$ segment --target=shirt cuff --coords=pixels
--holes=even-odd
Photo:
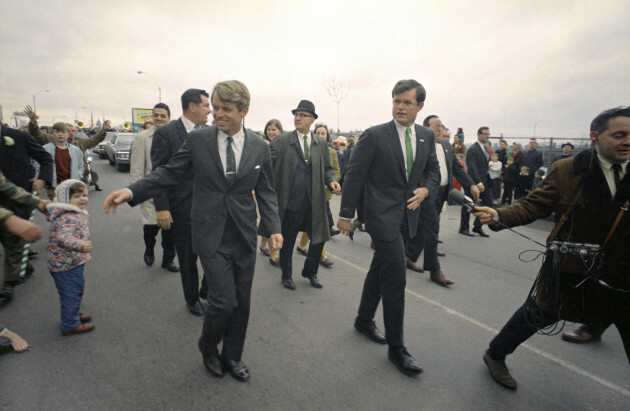
[[[126,189],[127,193],[128,191],[131,197],[129,201],[132,201],[133,199],[133,192],[128,188],[124,188],[125,191]]]

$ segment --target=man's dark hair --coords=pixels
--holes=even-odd
[[[166,110],[167,113],[169,118],[170,118],[171,114],[170,109],[168,105],[164,103],[157,103],[153,108],[154,111],[157,108]],[[183,95],[182,98],[183,100]]]
[[[414,89],[416,90],[416,99],[418,104],[424,102],[426,98],[426,91],[422,85],[415,80],[411,79],[406,80],[401,80],[397,82],[392,91],[392,97],[398,94],[403,93],[409,90]]]
[[[181,96],[182,110],[185,111],[188,109],[190,103],[194,103],[196,106],[202,102],[201,95],[205,96],[205,97],[209,98],[209,94],[205,90],[192,88],[185,91]]]
[[[478,129],[477,134],[480,134],[484,132],[485,130],[489,130],[489,127],[485,126],[483,126]]]
[[[591,123],[590,130],[598,133],[602,133],[608,128],[608,124],[611,119],[618,117],[630,117],[630,106],[626,106],[624,107],[620,106],[620,107],[613,108],[606,110],[602,112],[593,119]]]
[[[436,115],[429,115],[424,119],[423,124],[424,127],[429,127],[430,125],[430,120],[434,118],[440,118]]]

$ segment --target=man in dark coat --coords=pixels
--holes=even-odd
[[[621,107],[603,111],[592,121],[590,136],[596,148],[583,151],[573,157],[555,162],[541,188],[515,204],[496,210],[482,206],[475,214],[494,230],[503,229],[501,225],[491,222],[490,217],[509,227],[527,224],[555,213],[556,226],[548,238],[548,243],[555,240],[564,242],[598,244],[603,252],[603,262],[586,266],[587,260],[570,266],[571,259],[551,248],[543,264],[539,285],[536,290],[516,312],[490,344],[483,358],[492,376],[500,385],[516,390],[517,384],[505,365],[505,358],[536,332],[560,320],[589,322],[613,323],[618,329],[630,362],[630,277],[628,271],[630,256],[627,249],[630,242],[630,217],[627,212],[630,201],[630,175],[628,168],[630,156],[630,107]],[[585,265],[579,272],[573,268]]]
[[[542,153],[537,148],[537,141],[535,138],[531,138],[529,142],[529,150],[523,153],[523,156],[520,163],[520,167],[525,166],[529,167],[529,174],[533,177],[534,173],[538,170],[543,166],[543,157]]]
[[[389,345],[388,358],[403,373],[415,376],[423,371],[404,346],[403,329],[406,276],[404,245],[410,234],[417,231],[420,204],[429,196],[430,190],[438,184],[440,172],[435,149],[433,132],[415,123],[417,115],[423,107],[426,96],[425,88],[415,80],[401,80],[393,88],[392,121],[367,129],[360,138],[347,167],[338,222],[338,227],[342,233],[348,234],[352,227],[351,223],[361,192],[365,191],[365,222],[367,231],[372,237],[375,249],[374,257],[366,277],[354,327],[374,342]],[[376,326],[374,320],[375,312],[382,297],[386,338]]]
[[[562,149],[562,153],[557,155],[552,158],[552,164],[559,160],[573,156],[572,152],[574,148],[573,144],[569,142],[565,142],[561,147]]]
[[[292,278],[292,254],[297,234],[300,230],[307,232],[311,242],[301,275],[308,279],[314,288],[323,288],[317,276],[320,258],[324,244],[330,237],[327,213],[325,187],[329,188],[334,194],[338,194],[341,189],[335,177],[335,170],[331,167],[327,142],[322,138],[313,134],[309,129],[317,117],[314,104],[307,100],[302,100],[292,112],[296,130],[276,136],[270,144],[271,155],[274,171],[275,187],[278,198],[279,213],[282,224],[283,247],[280,251],[280,262],[282,273],[281,281],[285,288],[292,290],[296,288]]]
[[[249,370],[241,360],[250,310],[250,300],[255,264],[257,237],[256,233],[257,207],[259,211],[261,230],[270,240],[270,247],[277,250],[282,244],[276,198],[274,190],[271,162],[268,145],[254,133],[243,128],[243,120],[249,109],[250,95],[245,85],[238,81],[227,81],[216,84],[211,99],[216,126],[191,131],[180,149],[167,164],[158,168],[126,189],[118,190],[109,195],[104,204],[106,211],[125,201],[138,205],[166,188],[175,187],[191,168],[194,172],[191,218],[193,252],[199,256],[208,285],[208,307],[198,345],[206,368],[214,375],[221,378],[226,370],[241,382],[249,380]],[[221,358],[219,357],[217,345],[223,341]]]

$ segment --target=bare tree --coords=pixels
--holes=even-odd
[[[340,104],[343,99],[347,96],[349,91],[342,81],[338,81],[333,77],[329,79],[323,78],[324,85],[329,95],[332,99],[337,105],[337,131],[340,132]]]

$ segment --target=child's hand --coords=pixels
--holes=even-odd
[[[88,240],[84,242],[82,248],[82,252],[87,253],[91,252],[92,250],[92,242]]]

